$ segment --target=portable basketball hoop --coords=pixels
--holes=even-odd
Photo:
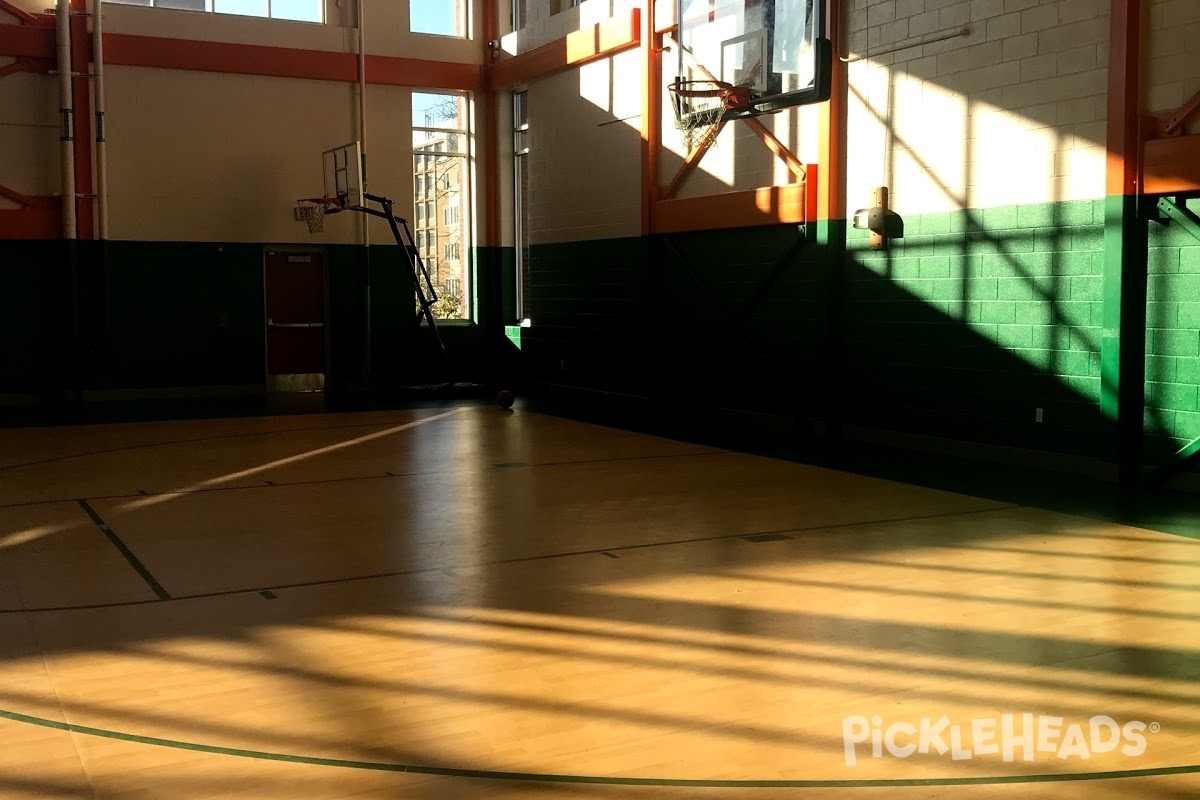
[[[727,112],[744,110],[749,107],[751,97],[749,88],[711,79],[700,79],[684,80],[680,79],[667,87],[672,94],[677,123],[683,134],[685,147],[690,151],[700,147],[709,147],[715,141]]]

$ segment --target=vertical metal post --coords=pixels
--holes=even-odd
[[[63,239],[72,240],[77,237],[77,218],[74,143],[74,119],[72,79],[71,24],[70,0],[57,0],[56,6],[57,50],[61,127],[60,141],[63,226]]]
[[[105,104],[102,0],[92,0],[93,80],[95,115],[96,204],[98,236],[99,240],[107,240],[109,235],[108,220],[108,189],[105,120]]]
[[[1105,206],[1105,259],[1103,276],[1100,407],[1106,420],[1116,428],[1116,443],[1110,454],[1116,459],[1122,484],[1137,482],[1144,428],[1144,402],[1147,248],[1147,222],[1139,213],[1142,144],[1140,134],[1140,77],[1142,25],[1142,0],[1111,0],[1106,193]]]

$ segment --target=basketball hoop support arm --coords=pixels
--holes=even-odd
[[[422,321],[427,321],[432,330],[444,363],[448,363],[448,355],[442,338],[432,311],[432,304],[438,301],[438,296],[413,238],[407,219],[396,217],[393,210],[395,203],[389,198],[364,192],[362,196],[364,200],[378,203],[382,210],[361,206],[345,209],[330,209],[325,213],[333,214],[348,210],[379,218],[387,221],[397,244],[404,253],[410,268],[419,305],[421,310],[416,319],[419,327]]]

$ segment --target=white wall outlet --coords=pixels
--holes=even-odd
[[[1043,408],[1035,408],[1035,423],[1042,423],[1044,419]]]

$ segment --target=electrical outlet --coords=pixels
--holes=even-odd
[[[296,221],[307,221],[311,215],[312,209],[307,206],[302,207],[297,207],[294,209],[294,213]]]
[[[1043,408],[1035,408],[1035,423],[1042,423],[1044,420]]]

